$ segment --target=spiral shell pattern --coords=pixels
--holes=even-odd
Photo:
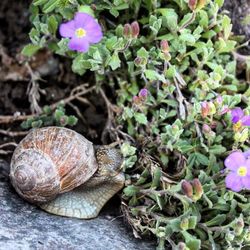
[[[12,156],[10,176],[12,184],[21,197],[33,203],[40,203],[49,201],[55,198],[57,194],[66,192],[73,189],[87,181],[96,171],[98,167],[95,156],[94,149],[92,143],[82,136],[74,131],[65,128],[55,127],[45,127],[47,128],[36,129],[32,130],[20,143]]]

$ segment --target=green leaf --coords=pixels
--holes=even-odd
[[[158,167],[154,170],[152,184],[151,183],[151,188],[155,188],[159,187],[160,183],[160,180],[162,175],[161,168]]]
[[[215,0],[215,3],[217,3],[219,7],[222,7],[224,3],[224,0]]]
[[[227,40],[229,38],[232,28],[232,26],[230,18],[226,15],[224,15],[223,18],[222,22],[222,26],[224,31],[224,38]]]
[[[72,68],[73,72],[80,74],[78,75],[83,75],[86,71],[86,69],[90,69],[91,68],[91,64],[90,63],[87,59],[88,59],[88,55],[82,53],[75,57],[75,59],[73,61]]]
[[[175,33],[177,31],[178,27],[178,16],[174,9],[166,8],[158,9],[158,11],[162,14],[163,18],[163,26],[167,27],[170,31]]]
[[[47,13],[51,12],[60,4],[60,0],[50,0],[44,5],[43,9],[42,9],[44,13]]]
[[[114,52],[111,58],[110,59],[109,63],[107,64],[113,69],[111,70],[115,70],[121,66],[121,62],[119,56],[117,52]]]
[[[151,81],[158,80],[162,81],[163,82],[167,81],[166,80],[165,77],[154,70],[145,70],[144,72],[146,77]]]
[[[195,37],[193,35],[186,33],[184,33],[180,35],[179,38],[180,40],[187,43],[187,44],[194,45],[196,40],[195,41]]]
[[[53,15],[49,17],[48,20],[48,29],[51,34],[56,34],[57,29],[58,27],[58,23],[54,15]]]
[[[55,120],[59,122],[61,117],[64,116],[65,113],[63,113],[65,112],[59,109],[57,109],[54,114]]]
[[[134,155],[136,152],[136,148],[132,146],[128,143],[123,143],[121,147],[121,151],[123,156],[125,157]]]
[[[194,153],[196,154],[196,158],[200,164],[207,166],[209,165],[209,161],[208,157],[198,152]]]
[[[199,240],[194,236],[193,236],[186,231],[182,231],[182,233],[184,237],[186,245],[190,250],[200,250],[201,245],[201,241]]]
[[[41,47],[37,45],[31,44],[26,45],[24,48],[23,48],[21,53],[26,56],[30,57],[34,55]]]
[[[214,145],[212,146],[211,146],[209,150],[210,152],[211,153],[215,155],[221,155],[221,154],[226,152],[226,148],[221,145]]]
[[[69,116],[68,117],[68,125],[71,126],[75,126],[77,124],[78,120],[78,118],[74,117],[76,116],[71,115]]]
[[[141,113],[135,113],[134,116],[136,121],[140,124],[146,125],[147,123],[147,116],[146,118],[145,114]]]
[[[205,222],[205,223],[208,227],[213,226],[218,226],[222,225],[224,221],[225,221],[227,216],[224,214],[219,214],[217,215],[213,218],[210,220]]]
[[[109,10],[110,14],[111,14],[115,17],[117,18],[119,16],[119,12],[115,9],[112,8]]]
[[[36,0],[34,1],[33,2],[33,3],[35,6],[42,5],[48,1],[49,0]]]
[[[129,186],[126,187],[126,189],[125,187],[123,191],[126,196],[131,197],[138,193],[139,189],[138,187],[131,185]]]
[[[142,57],[147,59],[149,55],[149,52],[143,47],[141,48],[137,51],[137,55],[138,57]]]

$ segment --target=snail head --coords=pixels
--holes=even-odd
[[[98,146],[98,147],[96,151],[96,156],[99,168],[99,173],[106,176],[114,176],[120,173],[123,160],[120,150],[112,146]]]

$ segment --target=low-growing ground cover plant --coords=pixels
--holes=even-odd
[[[237,76],[237,49],[241,38],[232,35],[230,18],[220,10],[224,0],[172,0],[168,1],[148,0],[116,0],[112,1],[70,0],[34,0],[30,6],[32,27],[30,34],[31,43],[23,49],[23,54],[31,56],[43,47],[47,48],[56,54],[72,59],[72,70],[83,78],[92,73],[95,79],[95,90],[105,96],[108,112],[108,121],[105,128],[105,134],[111,140],[120,142],[123,155],[125,159],[123,167],[126,174],[126,184],[122,196],[122,210],[127,222],[132,226],[135,236],[153,236],[157,239],[158,249],[248,249],[250,242],[250,205],[249,200],[250,176],[249,129],[250,124],[249,91],[249,83]],[[71,123],[60,123],[66,115],[62,109],[57,112],[57,124],[62,125],[75,124],[76,120],[70,116]],[[43,122],[31,120],[23,126],[44,126]]]

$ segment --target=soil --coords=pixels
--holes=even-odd
[[[95,83],[92,74],[80,77],[71,72],[71,61],[65,58],[55,56],[46,50],[41,51],[28,61],[21,54],[21,50],[29,41],[28,34],[30,30],[29,13],[28,8],[31,1],[23,0],[18,1],[10,0],[2,0],[0,6],[0,90],[0,116],[7,115],[21,115],[30,114],[37,111],[45,105],[50,105],[70,96],[71,91],[76,87],[84,83]],[[76,106],[82,115],[82,116],[74,130],[83,134],[90,140],[97,144],[102,143],[100,139],[103,128],[105,126],[107,113],[105,107],[105,103],[103,99],[92,91],[89,95],[84,96],[84,102],[72,101],[71,106],[65,106],[67,115],[73,115],[77,116]],[[10,123],[0,124],[0,130],[9,131],[17,131],[21,130],[19,121]],[[0,145],[7,142],[19,142],[23,136],[17,136],[13,137],[4,135],[0,137]],[[36,82],[35,91],[32,96],[30,85],[32,75],[38,76],[42,79]],[[28,99],[33,96],[38,105],[34,105],[34,101]],[[6,153],[7,149],[4,151],[0,149],[0,153]]]
[[[233,32],[237,35],[241,35],[245,36],[244,40],[249,42],[250,38],[250,0],[225,0],[225,2],[223,8],[228,11],[226,13],[231,17],[233,25]],[[250,43],[244,50],[240,50],[245,54],[250,54]]]

